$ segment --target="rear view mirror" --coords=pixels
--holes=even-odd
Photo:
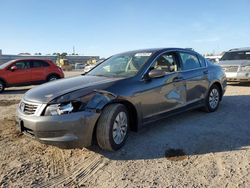
[[[165,71],[161,70],[154,69],[152,70],[148,73],[148,76],[151,78],[159,78],[165,76]]]
[[[10,70],[13,71],[17,70],[17,67],[15,66],[11,66]]]

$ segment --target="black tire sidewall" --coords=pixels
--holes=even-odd
[[[206,100],[206,108],[207,108],[209,112],[213,112],[217,110],[219,106],[220,100],[220,92],[219,88],[215,85],[213,85],[209,90]],[[216,89],[218,91],[219,95],[219,100],[217,105],[216,108],[212,108],[210,105],[209,100],[210,94],[213,89]]]
[[[130,120],[129,119],[128,112],[125,106],[121,105],[119,105],[112,116],[112,117],[109,123],[109,136],[110,144],[113,150],[117,150],[121,148],[125,143],[127,139],[128,135],[129,125]],[[113,129],[114,123],[116,116],[121,112],[125,112],[125,113],[127,117],[128,125],[126,134],[123,141],[121,142],[123,143],[117,144],[115,143],[113,137]]]
[[[49,76],[47,81],[49,82],[54,81],[58,79],[58,77],[54,75],[50,75],[52,76]],[[50,80],[53,78],[55,78],[55,80]]]
[[[5,87],[4,83],[1,81],[0,80],[0,85],[2,85],[2,89],[0,89],[0,93],[4,91]]]

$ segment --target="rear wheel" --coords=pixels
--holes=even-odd
[[[52,75],[48,77],[47,81],[49,82],[59,79],[59,77],[55,75]]]
[[[0,81],[0,93],[4,91],[5,87],[5,83],[2,81]]]
[[[97,125],[96,135],[98,144],[102,149],[112,151],[120,149],[125,143],[126,140],[128,135],[129,119],[128,113],[126,108],[124,105],[120,104],[112,104],[104,108]]]
[[[210,88],[210,89],[208,94],[206,98],[205,105],[205,110],[208,112],[213,112],[217,110],[219,106],[220,100],[220,94],[221,96],[218,86],[214,85]]]

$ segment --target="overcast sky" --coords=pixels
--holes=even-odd
[[[107,57],[115,53],[136,49],[158,47],[190,47],[201,53],[222,51],[237,47],[245,47],[250,46],[250,0],[216,0],[204,1],[190,0],[188,1],[180,0],[85,0],[0,0],[0,49],[2,49],[4,54],[16,54],[22,52],[28,52],[33,53],[40,52],[44,54],[56,52],[65,52],[72,53],[74,45],[77,53],[85,55],[99,55],[103,57]]]

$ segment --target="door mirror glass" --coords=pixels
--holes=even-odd
[[[161,70],[154,69],[152,70],[148,73],[148,76],[151,78],[158,78],[166,76],[165,75],[165,71]]]
[[[13,71],[17,70],[17,66],[11,66],[10,70]]]

